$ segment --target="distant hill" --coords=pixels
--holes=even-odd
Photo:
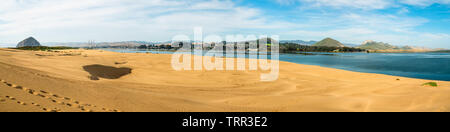
[[[261,38],[257,40],[258,45],[260,43],[266,42],[267,44],[271,44],[276,42],[276,40],[271,38]],[[250,42],[252,41],[248,41],[246,42]]]
[[[437,49],[431,49],[423,47],[404,46],[395,46],[387,43],[372,41],[373,40],[368,40],[364,42],[359,46],[357,48],[378,52],[424,52],[437,51]]]
[[[397,49],[398,47],[385,43],[381,42],[377,42],[370,40],[368,40],[364,42],[363,41],[362,45],[359,46],[359,48],[369,50],[384,50],[393,49]]]
[[[75,47],[79,48],[82,47],[87,47],[85,48],[94,47],[101,48],[120,47],[133,48],[138,47],[142,45],[150,45],[167,44],[171,43],[171,41],[163,42],[158,42],[136,41],[129,41],[111,42],[97,42],[91,41],[93,42],[50,42],[42,43],[49,46],[56,46]]]
[[[138,47],[142,45],[152,45],[161,44],[156,42],[137,41],[122,41],[120,42],[91,42],[80,44],[73,44],[75,45],[79,45],[76,47],[86,47],[91,48],[89,47],[104,48],[134,48]]]
[[[432,52],[444,52],[442,53],[446,52],[444,53],[450,53],[450,49],[441,48],[432,49],[435,50]]]
[[[331,38],[325,38],[325,39],[314,44],[311,46],[317,46],[332,47],[345,47],[345,45],[344,45],[340,42]]]
[[[18,48],[23,47],[30,47],[37,46],[41,46],[39,42],[34,38],[32,37],[30,37],[18,43],[16,47]]]
[[[259,38],[261,39],[253,40],[248,40],[243,42],[255,43],[260,44],[258,43],[262,42],[260,43],[265,42],[268,44],[271,44],[276,42],[276,40],[271,38]],[[229,41],[228,43],[230,43]],[[280,43],[279,41],[278,43]]]
[[[313,40],[309,41],[297,40],[280,40],[280,44],[286,43],[290,43],[304,45],[312,45],[318,42],[316,41],[311,41]]]
[[[58,46],[73,47],[80,47],[80,45],[85,44],[87,43],[85,42],[45,42],[41,44],[44,44],[42,45],[53,46]]]
[[[309,40],[311,41],[297,40],[280,40],[280,44],[284,44],[289,43],[293,44],[306,45],[311,46],[318,42],[319,41]],[[344,43],[342,44],[346,47],[358,47],[359,45],[360,44]]]
[[[349,47],[357,47],[361,45],[357,44],[354,44],[348,43],[344,43],[343,42],[344,46]]]

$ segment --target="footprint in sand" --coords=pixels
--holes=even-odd
[[[42,91],[39,92],[46,94],[50,96],[41,95],[43,94],[38,94],[38,96],[49,99],[52,102],[60,105],[64,105],[65,106],[78,108],[82,110],[83,111],[89,112],[93,111],[85,108],[84,107],[84,106],[78,105],[81,103],[77,101],[73,101],[71,98],[67,97],[62,97],[58,95],[45,91],[40,90]],[[58,99],[65,100],[72,102],[76,103],[74,104],[69,103],[65,102],[56,100]],[[88,104],[86,106],[94,106],[89,104]],[[52,97],[58,98],[57,99],[52,99]]]
[[[107,108],[102,108],[103,111],[112,112],[121,112],[121,111],[116,109],[112,110]]]
[[[71,101],[73,99],[66,97],[62,98],[65,100]]]
[[[4,84],[10,87],[12,87],[12,84],[5,82],[4,83]]]
[[[78,108],[83,111],[86,112],[95,112],[93,110],[85,108],[85,106],[79,106]]]
[[[30,103],[35,106],[40,107],[40,105],[36,103],[32,102],[34,103]]]
[[[5,96],[6,98],[12,100],[16,101],[17,99],[13,97],[9,96]],[[28,105],[26,103],[21,101],[17,101],[18,104],[23,105]],[[7,99],[0,98],[0,102],[5,102],[6,100]]]
[[[56,103],[61,105],[65,105],[65,103],[60,101],[57,101]]]
[[[47,112],[56,112],[52,110],[47,108],[43,108],[41,109]]]
[[[21,86],[9,83],[4,83],[10,87],[22,90],[24,88]]]
[[[61,112],[63,110],[59,108],[57,108],[52,109],[56,112]]]
[[[79,109],[85,112],[95,112],[92,110],[88,109],[83,106],[79,106],[78,108],[81,108]]]
[[[17,101],[18,104],[23,105],[27,105],[25,102]]]
[[[35,90],[29,89],[28,89],[25,91],[29,93],[29,94],[36,95],[39,93],[35,92]]]
[[[61,109],[57,108],[51,109],[47,108],[43,108],[41,109],[47,112],[61,112]]]
[[[1,80],[4,84],[10,87],[22,90],[24,88],[21,86],[10,83],[7,82],[3,80]]]
[[[23,86],[22,91],[23,91],[27,92],[29,89],[24,87]]]
[[[5,80],[0,80],[2,82],[8,86],[16,89],[24,91],[32,95],[35,95],[43,98],[48,99],[52,102],[57,104],[66,106],[70,107],[74,107],[79,109],[85,112],[93,112],[95,111],[87,108],[85,107],[89,107],[98,108],[98,106],[91,104],[82,104],[82,103],[71,98],[67,97],[60,96],[47,91],[42,90],[38,90],[38,91],[21,86],[6,82]],[[62,110],[56,108],[54,109],[42,108],[42,110],[49,112],[58,112]],[[102,110],[108,112],[121,112],[120,110],[103,108]],[[4,96],[8,99],[13,100],[17,100],[13,97],[9,96]],[[27,105],[25,102],[17,101],[17,103],[23,105]],[[34,103],[31,104],[38,107],[41,107],[41,105]],[[7,100],[5,99],[0,99],[0,102],[4,102]],[[68,103],[63,101],[57,101],[59,100],[65,100],[72,103]],[[57,99],[52,99],[52,97],[56,98]]]
[[[46,93],[52,97],[60,98],[60,96],[52,93]]]
[[[49,93],[43,90],[40,90],[41,93],[47,94]]]
[[[74,106],[70,103],[66,103],[67,106],[71,107]]]
[[[17,86],[13,85],[12,87],[20,90],[23,90],[23,87],[21,86]]]
[[[77,107],[81,109],[80,110],[87,112],[93,111],[92,110],[84,108],[84,106],[79,106]]]
[[[7,98],[11,100],[17,100],[13,97],[9,96],[4,96]]]
[[[9,87],[10,87],[21,90],[24,90],[27,89],[21,86],[10,83],[6,82],[2,82]]]
[[[46,98],[46,96],[41,94],[36,95],[43,98]]]
[[[6,82],[3,82],[4,84],[10,87],[18,89],[23,89],[23,87],[21,86],[10,83]]]

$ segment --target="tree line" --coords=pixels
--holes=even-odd
[[[284,44],[280,44],[280,52],[286,53],[293,52],[364,52],[367,50],[363,49],[350,47],[333,47],[319,46],[315,46],[303,45],[292,43],[282,43]]]
[[[294,43],[283,43],[279,45],[279,52],[282,53],[304,52],[365,52],[366,50],[358,48],[348,47],[334,47],[316,46],[302,45]],[[186,43],[177,43],[178,46],[166,45],[157,45],[159,46],[153,45],[142,45],[137,47],[137,48],[142,49],[158,49],[173,50],[177,50],[181,48]],[[249,43],[245,43],[245,50],[249,51]],[[210,46],[208,47],[203,47],[204,50],[210,50],[213,48]],[[268,51],[271,51],[271,44],[267,44],[267,47]],[[224,51],[227,45],[226,43],[223,47]],[[237,49],[237,46],[235,42],[234,48]],[[192,44],[191,49],[194,49],[194,46]]]

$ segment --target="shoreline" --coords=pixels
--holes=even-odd
[[[296,64],[304,65],[317,66],[328,68],[336,69],[349,71],[362,73],[366,73],[379,74],[393,76],[403,77],[417,79],[429,80],[436,81],[450,81],[450,80],[440,79],[435,78],[437,77],[422,77],[416,76],[416,77],[406,74],[416,73],[414,72],[413,72],[396,71],[397,74],[391,73],[391,74],[386,72],[361,68],[361,69],[350,66],[327,66],[323,64],[310,64],[299,62],[289,61],[285,60],[281,60],[279,61],[286,62],[290,62]],[[332,56],[339,56],[341,53],[337,52],[303,52],[299,53],[280,53],[280,55],[296,55],[313,56],[317,55]],[[134,53],[145,54],[145,52],[121,52],[113,50],[97,49],[100,50],[118,53]],[[433,52],[421,52],[419,53],[386,53],[389,54],[411,54],[430,53],[435,53]],[[149,52],[146,54],[159,54],[172,55],[169,53],[165,53],[166,51],[155,51],[158,52],[164,52],[162,53],[155,53]],[[366,54],[366,52],[345,52],[347,53],[342,53],[343,54]],[[380,52],[378,53],[369,53],[372,54],[387,54],[385,53]],[[429,76],[431,74],[423,73],[421,75]],[[401,75],[404,74],[406,75]]]
[[[34,51],[0,50],[0,79],[10,85],[0,84],[0,98],[7,100],[0,103],[0,111],[43,111],[42,107],[36,107],[33,103],[53,109],[60,109],[60,111],[126,111],[185,112],[286,112],[309,111],[450,111],[450,81],[437,81],[438,87],[421,86],[433,80],[427,80],[410,78],[371,73],[362,73],[319,66],[299,64],[288,62],[280,61],[280,75],[278,80],[273,82],[259,82],[259,71],[175,71],[170,68],[169,54],[116,53],[107,51],[91,50],[69,50],[61,53]],[[117,67],[128,67],[132,69],[132,73],[116,79],[109,79],[101,78],[97,81],[89,79],[89,73],[83,70],[83,66],[95,64]],[[6,96],[13,97],[28,105],[24,105],[9,100]],[[30,94],[23,89],[32,90],[36,93]],[[20,86],[23,90],[17,90],[14,86]],[[76,105],[84,108],[74,107]],[[52,96],[48,93],[59,96]]]

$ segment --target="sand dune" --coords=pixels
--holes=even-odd
[[[24,51],[9,49],[0,49],[0,111],[12,111],[61,112],[67,111],[88,112],[153,111],[217,111],[246,112],[323,111],[450,111],[450,82],[436,81],[439,85],[438,87],[421,86],[430,80],[415,79],[375,74],[359,73],[316,66],[302,65],[285,62],[280,62],[280,76],[278,80],[273,82],[259,82],[260,73],[265,71],[176,71],[171,68],[170,55],[152,54],[117,53],[94,50],[72,50],[57,52],[31,51]]]

